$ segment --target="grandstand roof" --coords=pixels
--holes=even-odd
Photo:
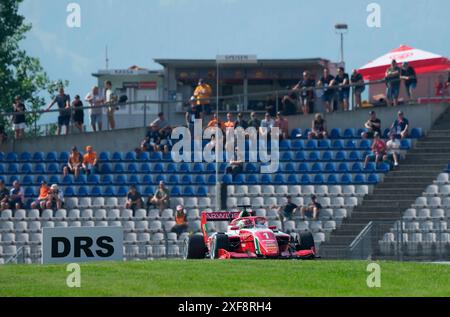
[[[309,58],[307,59],[258,59],[258,64],[241,65],[239,66],[252,67],[276,67],[291,66],[297,67],[326,66],[331,62],[327,59],[321,58]],[[155,62],[160,64],[163,66],[190,67],[216,67],[216,59],[154,59]]]

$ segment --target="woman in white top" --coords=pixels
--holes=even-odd
[[[99,88],[97,86],[93,86],[91,93],[90,91],[85,98],[85,100],[89,103],[91,107],[89,111],[90,115],[91,125],[94,132],[97,131],[96,125],[97,126],[98,124],[98,131],[102,131],[102,116],[103,110],[102,106],[104,105],[104,99],[99,92]]]

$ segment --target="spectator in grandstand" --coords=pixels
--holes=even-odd
[[[398,104],[398,100],[400,89],[400,83],[401,71],[400,67],[398,67],[396,60],[393,60],[390,67],[388,68],[386,72],[385,79],[387,87],[387,97],[388,105],[393,106],[397,106]]]
[[[408,64],[410,63],[406,62],[405,61],[402,65],[401,72],[401,79],[404,80],[405,87],[408,99],[408,101],[414,98],[414,90],[416,89],[417,85],[417,76],[415,71],[413,67]]]
[[[441,75],[439,75],[438,79],[435,85],[435,95],[438,97],[443,97],[448,95],[449,93],[448,89],[449,87],[449,81],[446,82],[445,81],[444,77]],[[449,80],[450,80],[450,74],[449,76]]]
[[[269,112],[272,117],[275,117],[277,113],[276,104],[276,97],[273,95],[271,95],[267,97],[266,105],[265,110],[267,112]]]
[[[156,152],[160,150],[159,146],[161,142],[161,137],[159,133],[159,130],[157,126],[151,125],[148,129],[148,131],[145,138],[141,143],[141,150],[145,152],[146,151],[152,151],[152,150]]]
[[[224,134],[228,128],[234,128],[234,123],[232,113],[228,112],[226,116],[227,116],[227,121],[223,122],[222,126],[222,130],[224,131]]]
[[[387,154],[383,160],[385,161],[389,161],[393,162],[396,168],[399,164],[400,150],[401,144],[394,133],[390,133],[390,138],[386,145],[387,150]]]
[[[335,78],[329,73],[329,69],[328,68],[324,68],[323,72],[323,76],[322,76],[316,86],[323,89],[322,100],[325,104],[326,108],[326,112],[332,112],[334,111],[334,107],[333,103],[335,95],[335,90],[333,87]]]
[[[239,153],[239,149],[237,146],[235,149],[235,157],[230,160],[229,164],[226,168],[225,173],[227,174],[231,174],[233,178],[237,175],[243,172],[244,168],[244,162],[241,158],[241,153]]]
[[[278,112],[277,115],[274,125],[274,127],[278,127],[280,131],[280,139],[288,139],[289,137],[289,123],[287,119],[283,117],[282,112]]]
[[[207,127],[208,128],[210,128],[221,127],[222,125],[220,121],[217,116],[217,113],[214,113],[212,119],[208,122]]]
[[[137,189],[135,185],[131,185],[127,194],[125,207],[126,209],[130,209],[134,212],[136,209],[140,209],[143,208],[143,203],[144,205],[143,199],[141,194]]]
[[[164,210],[164,209],[169,207],[170,200],[170,196],[169,191],[165,185],[164,181],[160,181],[159,186],[152,198],[149,198],[147,205],[153,205],[160,209],[160,211]]]
[[[116,110],[118,109],[117,106],[117,98],[114,94],[112,90],[112,84],[109,80],[105,82],[105,84],[104,99],[105,103],[108,107],[107,108],[107,112],[108,124],[110,129],[113,130],[115,129],[115,119],[114,115]]]
[[[314,119],[312,122],[312,128],[308,135],[308,139],[322,139],[327,138],[328,134],[327,129],[327,125],[326,121],[320,113],[316,114]]]
[[[286,205],[278,207],[274,206],[270,207],[273,209],[276,209],[282,222],[289,220],[291,220],[293,216],[294,217],[296,212],[299,208],[300,207],[292,202],[292,197],[287,195],[286,199],[287,199]]]
[[[98,169],[98,162],[97,153],[94,151],[92,146],[87,146],[86,148],[86,152],[83,157],[83,160],[82,167],[86,174],[91,175],[95,173]]]
[[[73,103],[72,101],[72,107],[74,111],[73,114],[73,119],[75,127],[80,131],[78,132],[83,132],[84,118],[83,102],[81,100],[79,95],[75,95]]]
[[[386,154],[386,146],[385,142],[381,139],[379,133],[375,132],[374,135],[374,140],[371,149],[372,149],[372,153],[367,155],[365,159],[364,166],[365,169],[370,161],[374,161],[377,163],[381,162]]]
[[[51,209],[55,210],[60,209],[64,207],[64,195],[62,190],[60,190],[57,184],[52,184],[54,185],[51,185],[47,201],[47,206],[46,204],[47,209]]]
[[[349,108],[350,86],[350,80],[349,76],[345,71],[344,67],[339,67],[338,69],[338,73],[335,78],[334,83],[338,88],[338,100],[344,112],[349,110]]]
[[[186,213],[184,208],[181,204],[176,207],[175,223],[174,227],[170,230],[176,233],[178,237],[183,233],[187,231],[188,228],[187,219]]]
[[[190,109],[186,112],[185,117],[186,126],[187,126],[192,136],[194,135],[194,132],[195,120],[197,120],[201,119],[201,113],[197,111],[197,106],[193,103],[192,105],[191,103]]]
[[[404,113],[401,111],[399,111],[397,117],[397,118],[394,122],[391,127],[391,133],[395,134],[396,138],[400,139],[404,139],[408,137],[409,133],[409,121],[408,119],[404,117]]]
[[[172,131],[172,128],[167,120],[166,120],[163,112],[159,112],[161,113],[158,113],[158,118],[153,121],[150,125],[151,126],[156,126],[159,130],[160,135],[163,135],[161,136],[168,134],[170,135]]]
[[[31,208],[34,209],[38,209],[42,210],[47,208],[47,203],[50,190],[50,185],[49,187],[47,183],[45,180],[41,182],[41,185],[39,189],[39,195],[37,199],[33,202],[31,204]]]
[[[86,95],[85,99],[89,104],[91,108],[90,109],[90,119],[92,128],[94,132],[96,132],[98,126],[98,131],[102,131],[102,119],[104,99],[99,92],[99,88],[96,86],[94,86],[91,91]]]
[[[16,179],[13,183],[13,187],[10,191],[9,198],[9,208],[12,209],[20,209],[24,207],[25,197],[23,188],[21,186],[20,182]]]
[[[258,131],[260,127],[261,123],[261,122],[257,117],[256,112],[252,112],[250,115],[250,120],[248,122],[248,127],[252,127],[256,129]]]
[[[367,130],[364,132],[362,132],[361,137],[365,139],[369,139],[373,138],[374,134],[375,133],[379,133],[377,134],[381,135],[381,120],[376,116],[376,112],[372,110],[369,114],[369,119],[365,122],[364,127]]]
[[[354,105],[352,110],[355,110],[361,107],[362,103],[362,94],[365,90],[365,83],[362,74],[360,74],[356,68],[352,72],[351,79],[350,77],[350,82],[353,86],[353,91],[355,99],[354,101]]]
[[[305,218],[305,216],[311,217],[312,214],[312,220],[317,220],[321,209],[322,209],[322,205],[317,201],[317,198],[314,194],[313,196],[312,194],[310,203],[306,206],[303,206],[301,209],[301,217],[304,218]]]
[[[311,76],[310,72],[306,71],[303,73],[303,77],[293,89],[295,92],[299,93],[300,97],[301,105],[301,112],[304,114],[308,114],[314,112],[314,99],[315,93],[314,89],[316,85],[315,81]]]
[[[234,126],[235,128],[240,127],[244,129],[244,130],[247,129],[248,125],[247,121],[245,120],[243,115],[242,113],[238,113],[237,119],[234,123]]]
[[[282,100],[281,100],[283,107],[283,114],[287,116],[296,114],[297,113],[298,105],[298,100],[299,100],[297,92],[289,87],[286,89],[291,89],[291,90],[287,95],[283,96]]]
[[[57,135],[61,135],[62,127],[65,126],[65,135],[67,135],[69,131],[70,120],[71,118],[70,101],[70,97],[67,93],[66,95],[63,87],[59,87],[59,93],[51,102],[45,111],[49,111],[52,108],[54,104],[57,104],[59,112],[58,120]]]
[[[26,109],[25,105],[22,101],[21,97],[20,96],[16,96],[14,101],[13,108],[13,128],[15,133],[15,137],[17,140],[21,139],[25,136],[26,120],[26,114],[25,116]]]
[[[265,115],[265,118],[262,120],[261,121],[259,129],[259,132],[260,136],[264,137],[266,136],[270,136],[271,128],[274,127],[275,123],[275,122],[270,115],[271,114],[267,112]]]
[[[3,179],[0,179],[0,211],[2,211],[9,208],[9,196],[10,192],[6,187]]]
[[[83,158],[81,154],[78,150],[77,147],[73,147],[71,152],[66,166],[64,167],[63,172],[64,176],[67,176],[69,173],[74,175],[75,177],[79,177],[78,176],[82,167]]]
[[[206,115],[210,115],[211,113],[210,101],[210,97],[212,93],[212,89],[210,85],[206,83],[203,79],[199,79],[198,84],[194,91],[193,97],[195,97],[197,110],[199,114],[200,118],[203,118],[203,113]]]

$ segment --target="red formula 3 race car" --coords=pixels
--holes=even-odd
[[[274,226],[269,226],[266,217],[253,216],[245,209],[241,212],[203,212],[201,220],[202,228],[202,234],[196,234],[192,235],[184,241],[182,252],[184,259],[203,259],[207,258],[216,259],[316,259],[316,252],[313,237],[311,233],[306,231],[298,234],[287,234],[280,231]],[[208,221],[229,221],[227,232],[216,232],[209,236],[207,232]]]

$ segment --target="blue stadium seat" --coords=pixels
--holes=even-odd
[[[111,160],[116,162],[124,160],[123,159],[123,154],[120,152],[114,152],[111,157]]]
[[[127,172],[130,173],[137,173],[138,171],[138,169],[137,164],[133,163],[129,163],[127,167]]]
[[[359,148],[365,150],[370,150],[371,148],[372,142],[370,140],[364,139],[366,140],[362,140],[359,145]]]
[[[152,152],[150,156],[150,160],[154,162],[159,162],[163,160],[163,156],[161,152]]]
[[[137,157],[136,159],[136,153],[134,151],[130,151],[126,153],[125,156],[125,161],[136,161]]]
[[[100,173],[103,174],[107,174],[112,173],[112,165],[109,163],[102,163],[100,166]]]
[[[282,151],[287,151],[291,150],[291,141],[289,140],[281,140],[279,144],[279,149]]]
[[[82,185],[87,183],[87,179],[86,175],[82,174],[79,175],[79,176],[75,178],[74,183],[74,184],[78,185]]]
[[[110,161],[111,154],[108,152],[101,152],[99,155],[99,161],[105,162]]]
[[[312,166],[311,171],[314,173],[319,173],[323,171],[323,165],[320,163],[314,163]]]
[[[306,149],[309,150],[316,150],[318,148],[318,144],[317,140],[308,140],[306,143]]]
[[[303,173],[309,173],[310,171],[309,165],[306,163],[300,163],[298,167],[298,172]]]
[[[422,128],[413,128],[411,131],[411,138],[416,139],[418,139],[424,136],[424,133]]]
[[[191,186],[185,186],[183,190],[183,196],[186,196],[191,197],[195,196],[195,192],[193,187]]]
[[[281,161],[291,161],[293,160],[293,156],[292,152],[283,152],[281,156]]]
[[[343,174],[341,177],[340,183],[344,184],[345,185],[349,185],[353,182],[352,177],[352,175],[348,174]]]
[[[151,169],[153,173],[163,173],[164,171],[164,165],[161,163],[156,163],[151,166]]]
[[[354,140],[349,140],[346,142],[345,149],[350,150],[355,150],[357,147],[356,141]]]
[[[338,167],[338,172],[341,173],[345,173],[349,172],[349,168],[347,163],[340,163]]]
[[[75,196],[75,191],[73,187],[71,186],[67,186],[64,191],[64,196],[67,197],[71,197]]]
[[[78,190],[77,195],[81,197],[85,197],[89,196],[89,191],[87,187],[85,186],[80,186]]]
[[[349,160],[352,161],[360,161],[361,159],[361,155],[359,151],[353,151],[351,152],[350,152],[349,156]]]
[[[5,161],[8,162],[16,162],[18,161],[18,157],[17,153],[13,152],[8,152],[10,153],[7,153]]]
[[[95,174],[92,174],[87,176],[87,184],[92,185],[96,185],[100,184],[100,180],[99,176]]]
[[[316,176],[315,174],[314,180],[314,184],[321,185],[325,183],[325,180],[323,174],[317,174]]]
[[[332,161],[333,159],[333,153],[330,151],[324,151],[322,155],[322,160],[325,161]]]
[[[312,151],[314,152],[310,152],[308,156],[308,160],[311,161],[319,161],[320,159],[320,152],[316,151]]]
[[[281,171],[287,173],[294,173],[295,171],[295,165],[292,163],[288,163],[284,165],[281,165]]]
[[[12,175],[14,176],[10,176],[8,183],[11,184],[12,184],[16,181],[20,181],[20,180],[18,175]]]
[[[140,182],[139,178],[137,174],[132,174],[130,175],[129,175],[127,183],[132,185],[136,185],[140,184]]]
[[[141,161],[146,162],[144,161],[149,161],[150,159],[150,153],[148,152],[140,152],[138,156],[137,157],[138,160]]]
[[[215,171],[215,164],[213,163],[208,163],[206,167],[206,172],[209,173],[214,173]]]
[[[163,161],[167,162],[171,162],[172,160],[172,153],[170,152],[166,153],[163,153]]]
[[[177,170],[177,165],[174,163],[168,163],[166,171],[168,173],[175,173],[179,172]]]
[[[43,162],[44,160],[45,154],[42,152],[35,152],[32,157],[32,161],[35,162]]]
[[[239,174],[234,177],[233,183],[239,185],[245,184],[245,175],[243,174]]]
[[[47,165],[47,173],[52,174],[56,174],[60,172],[61,171],[59,167],[59,164],[57,163],[51,163]]]
[[[190,167],[188,163],[182,163],[179,167],[179,172],[182,173],[190,173]]]
[[[0,164],[0,175],[4,174],[5,172],[5,165],[4,164]]]
[[[308,137],[308,136],[312,130],[310,128],[306,128],[308,129],[305,129],[303,134],[302,137],[303,139],[307,139]]]
[[[117,191],[116,195],[119,197],[126,197],[128,192],[128,188],[124,186],[120,186]]]
[[[155,191],[156,193],[155,187],[151,186],[146,186],[144,189],[143,193],[141,193],[145,196],[149,196],[149,197],[154,195]],[[126,196],[127,193],[124,193],[126,194],[122,196]]]
[[[173,188],[172,186],[171,192],[171,196],[176,197],[182,196],[181,195],[181,191],[179,187],[178,186],[174,186]]]
[[[162,182],[167,183],[167,180],[165,175],[157,175],[155,179],[156,184],[159,184],[162,180]]]
[[[65,185],[70,185],[74,184],[74,176],[69,174],[69,175],[64,176],[62,180],[62,184]]]
[[[67,152],[60,152],[58,159],[58,161],[66,163],[68,161],[69,157],[69,153]]]
[[[101,180],[101,184],[104,185],[109,185],[113,184],[113,179],[111,175],[107,174],[107,175],[102,176]]]
[[[330,174],[327,179],[327,184],[330,185],[334,185],[338,184],[338,180],[336,174]]]
[[[359,162],[357,162],[353,164],[351,169],[353,173],[358,173],[362,172],[364,168],[363,169],[363,165]]]
[[[22,162],[30,162],[32,157],[30,153],[25,151],[26,152],[22,152],[19,157],[19,161]]]
[[[183,175],[181,179],[181,184],[186,185],[191,185],[193,183],[192,176],[189,174],[185,175]]]
[[[4,152],[0,152],[0,162],[4,161],[5,159],[5,153]]]
[[[403,139],[402,141],[401,139],[401,149],[404,150],[410,150],[412,148],[412,144],[411,140],[407,139]]]
[[[127,179],[126,179],[125,175],[121,174],[117,175],[116,174],[114,181],[114,185],[125,185],[127,183]]]
[[[348,139],[354,139],[356,136],[355,137],[356,131],[354,128],[347,128],[349,129],[345,129],[343,136],[343,138]]]
[[[290,136],[292,140],[293,139],[299,138],[299,136],[302,136],[303,132],[302,134],[302,129],[300,128],[295,128],[297,129],[293,129]]]
[[[267,174],[262,174],[261,176],[260,183],[264,185],[267,185],[273,183],[272,180],[272,179],[271,175]]]
[[[245,171],[248,173],[255,173],[259,172],[259,170],[258,166],[254,163],[248,163],[246,164],[245,165]]]
[[[379,183],[379,178],[377,174],[370,174],[368,178],[368,183],[371,184],[375,184]]]
[[[257,175],[253,174],[251,174],[246,176],[246,180],[247,184],[257,184],[258,182],[258,180]]]
[[[346,161],[347,156],[345,151],[340,151],[336,152],[335,156],[335,160],[338,161]]]
[[[327,163],[325,166],[324,172],[325,171],[327,173],[335,173],[336,171],[336,164],[334,163]]]
[[[203,197],[207,197],[208,195],[208,188],[205,186],[199,186],[196,193],[196,196]]]
[[[220,173],[224,173],[227,167],[228,167],[228,163],[224,162],[220,164],[219,167],[219,171]]]
[[[169,176],[167,182],[169,184],[180,184],[179,176],[175,174],[173,174]]]
[[[114,173],[124,173],[125,171],[125,167],[123,163],[116,163],[114,166]]]
[[[332,148],[335,150],[341,150],[345,148],[344,143],[341,139],[333,141]]]
[[[216,175],[212,174],[214,175],[209,175],[207,180],[207,184],[209,185],[213,185],[216,184]]]
[[[151,169],[151,167],[149,163],[142,163],[140,167],[140,173],[150,173]]]
[[[369,129],[363,128],[359,128],[357,131],[356,137],[357,135],[358,139],[360,136],[361,138],[363,134],[369,131],[367,130]]]
[[[281,185],[286,183],[286,180],[283,174],[276,174],[275,176],[274,174],[273,181],[272,181],[274,184]]]
[[[103,192],[103,196],[110,197],[116,196],[116,194],[114,188],[115,187],[109,186],[105,187],[104,186]]]
[[[287,184],[294,185],[298,183],[297,176],[295,174],[291,174],[288,176],[287,183]]]
[[[47,163],[54,162],[56,162],[58,160],[57,156],[58,156],[56,152],[52,151],[53,152],[48,152],[46,155],[45,160]]]
[[[50,177],[48,181],[49,184],[58,184],[62,183],[61,177],[58,175],[54,175],[50,176]]]
[[[198,185],[202,185],[206,184],[206,180],[204,175],[196,175],[193,181],[194,184]]]
[[[21,184],[25,186],[28,186],[33,185],[33,180],[32,176],[29,175],[25,175],[22,180]]]
[[[318,145],[319,149],[323,150],[327,150],[331,148],[331,141],[327,139],[321,139],[323,140],[319,140]]]
[[[38,174],[44,174],[45,172],[45,165],[42,163],[38,163],[34,165],[33,173]]]
[[[369,162],[365,168],[364,169],[365,172],[375,172],[376,170],[376,164],[372,162]]]
[[[142,182],[141,183],[146,185],[155,184],[154,180],[153,179],[152,175],[144,175],[142,179]]]
[[[342,134],[341,129],[337,128],[333,128],[330,133],[330,138],[333,139],[340,139]]]
[[[293,140],[291,143],[291,149],[295,151],[302,151],[304,148],[304,141],[302,140]]]
[[[311,180],[309,175],[305,174],[304,173],[301,177],[300,182],[302,185],[309,185],[311,184]]]
[[[296,152],[295,156],[294,160],[295,158],[295,161],[304,161],[306,160],[305,153],[306,152],[300,151],[298,152]]]
[[[204,164],[202,163],[198,163],[198,162],[194,164],[192,170],[193,173],[203,173],[204,171]]]
[[[29,163],[23,163],[22,165],[21,163],[20,172],[23,174],[28,174],[32,172],[32,165]]]
[[[25,188],[25,193],[24,191],[25,197],[36,197],[38,196],[34,188],[32,187],[29,187]]]
[[[361,185],[359,184],[365,184],[366,182],[365,175],[363,174],[357,174],[354,179],[353,183]]]
[[[377,171],[382,173],[386,173],[390,171],[390,165],[388,163],[382,162],[382,163],[378,165],[377,170]]]

